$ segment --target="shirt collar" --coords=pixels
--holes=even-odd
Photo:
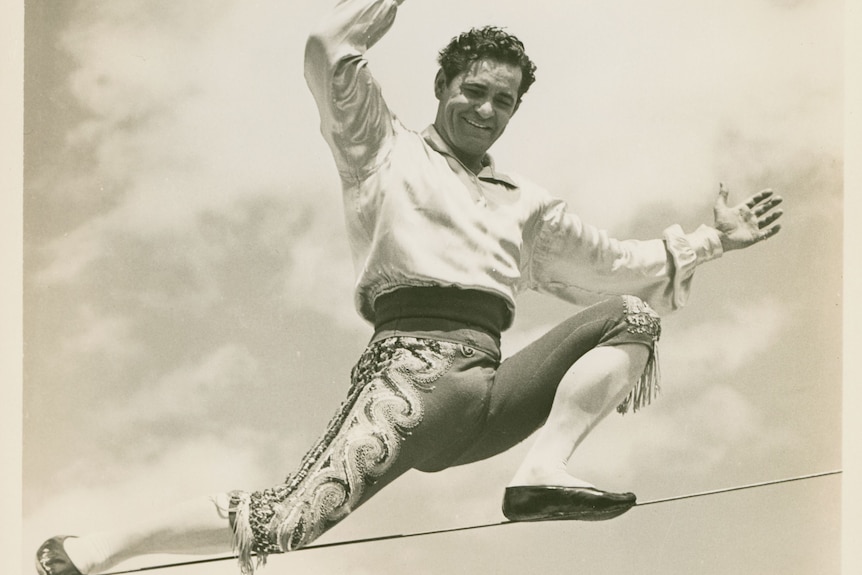
[[[512,178],[504,174],[497,171],[492,157],[486,154],[482,161],[483,167],[477,176],[480,180],[503,184],[510,188],[516,189],[518,186]],[[457,159],[457,157],[436,129],[433,124],[427,127],[422,133],[423,138],[429,146],[437,152]]]

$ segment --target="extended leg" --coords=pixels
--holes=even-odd
[[[228,494],[211,497],[204,497],[174,506],[148,517],[142,518],[121,529],[99,532],[80,537],[67,538],[62,544],[71,561],[81,574],[102,572],[131,557],[154,553],[199,554],[212,554],[230,552],[232,536],[227,520]],[[48,574],[63,573],[75,574],[75,571],[54,569],[43,567]]]
[[[238,492],[192,501],[122,529],[59,541],[50,539],[37,553],[38,570],[47,575],[72,575],[101,572],[128,558],[147,553],[183,553],[206,554],[238,550],[243,573],[251,573],[254,568],[252,553],[264,560],[267,553],[289,551],[305,545],[330,528],[382,488],[425,457],[447,423],[435,420],[463,403],[455,397],[432,393],[436,382],[454,363],[465,362],[457,344],[408,338],[394,338],[370,346],[357,365],[348,398],[333,419],[324,437],[308,452],[296,473],[275,488],[255,493]]]

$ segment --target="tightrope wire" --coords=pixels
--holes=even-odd
[[[483,524],[401,534],[396,534],[340,541],[306,546],[290,553],[343,546],[432,535],[450,533],[516,524],[531,523],[529,522],[516,522],[505,520],[503,521]],[[822,477],[841,474],[842,470],[829,471],[781,479],[730,487],[635,503],[635,507],[641,507],[649,505],[715,495],[725,493],[812,479]],[[129,570],[109,572],[104,575],[121,575],[146,571],[203,564],[236,559],[236,555],[230,555],[189,561],[143,567]]]

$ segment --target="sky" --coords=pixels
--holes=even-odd
[[[212,492],[269,487],[281,480],[315,440],[347,391],[349,371],[371,333],[352,308],[352,273],[334,164],[319,133],[317,113],[301,73],[305,36],[329,2],[144,0],[27,2],[25,36],[23,251],[24,300],[22,562],[49,536],[108,528],[138,514]],[[690,231],[708,222],[720,181],[737,200],[769,186],[786,198],[783,231],[774,239],[699,268],[688,308],[662,319],[662,398],[639,414],[607,419],[571,459],[571,472],[609,490],[634,491],[642,501],[841,469],[841,368],[844,123],[843,3],[834,0],[618,1],[610,3],[546,0],[532,2],[406,1],[392,29],[367,56],[390,105],[406,125],[421,130],[434,118],[435,53],[449,38],[472,25],[497,24],[520,36],[538,67],[538,79],[493,152],[500,170],[525,174],[568,202],[571,210],[618,237],[652,238],[673,222]],[[522,573],[827,574],[839,572],[840,478],[832,477],[639,508],[612,522],[516,525],[390,542],[311,550],[273,558],[263,573]],[[408,473],[320,539],[320,543],[501,521],[501,494],[530,441],[492,460],[435,474]],[[571,305],[529,292],[520,299],[515,325],[503,338],[507,356],[576,311]],[[187,575],[236,573],[229,562],[173,569]],[[179,559],[159,556],[128,562],[133,567]]]

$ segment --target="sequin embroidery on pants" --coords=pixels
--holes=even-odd
[[[237,537],[241,565],[245,573],[252,572],[251,551],[257,554],[261,564],[268,553],[294,550],[305,546],[352,511],[358,504],[366,485],[390,469],[397,458],[404,435],[421,423],[423,415],[423,393],[433,389],[433,383],[449,370],[459,347],[454,343],[407,337],[393,337],[375,343],[368,347],[353,369],[350,389],[347,398],[331,421],[324,435],[302,460],[298,470],[279,486],[249,495],[247,508],[239,507],[235,532],[239,535],[245,527],[250,533],[244,546],[242,537]]]
[[[634,296],[622,295],[626,317],[626,321],[629,325],[628,330],[631,333],[637,333],[650,335],[655,343],[659,340],[661,332],[660,316],[644,301]]]

